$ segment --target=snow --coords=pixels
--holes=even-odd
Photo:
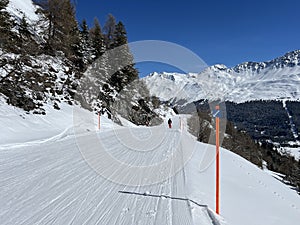
[[[194,137],[190,136],[185,129],[180,130],[180,120],[187,117],[183,115],[172,116],[174,128],[168,129],[165,123],[160,126],[151,128],[134,126],[128,122],[126,127],[121,127],[108,120],[105,116],[101,116],[101,129],[97,130],[97,116],[76,106],[72,107],[64,105],[60,111],[54,110],[49,107],[45,116],[28,114],[6,105],[2,101],[0,109],[1,118],[0,147],[0,192],[0,224],[113,224],[164,224],[168,225],[197,224],[209,225],[214,224],[246,225],[297,224],[300,219],[300,198],[297,193],[264,171],[231,152],[221,148],[221,215],[217,216],[212,212],[215,207],[215,165],[213,160],[207,164],[207,155],[214,154],[214,146],[196,142]],[[97,168],[91,167],[81,148],[81,143],[95,150],[91,153],[96,163],[104,163],[99,151],[104,145],[108,153],[119,161],[138,169],[129,173],[121,167],[110,166],[109,161],[102,175],[97,174]],[[143,176],[137,176],[140,166],[145,167],[174,158],[175,154],[184,160],[186,156],[191,156],[183,168],[175,171],[178,162],[173,160],[169,167],[155,167],[160,169],[146,172]],[[158,182],[147,184],[152,179],[157,179],[165,175],[170,175]],[[73,118],[79,112],[81,116],[78,124]],[[135,182],[136,185],[129,185],[125,182]],[[137,137],[135,141],[128,137]]]
[[[57,135],[66,135],[71,132],[72,128],[72,107],[66,104],[63,105],[63,110],[59,111],[48,105],[46,106],[47,116],[37,115],[31,113],[29,114],[25,113],[23,110],[12,106],[8,106],[3,98],[0,98],[0,125],[1,123],[0,132],[1,134],[0,145],[11,145],[13,146],[19,143],[38,141],[45,140],[53,137]]]
[[[297,160],[300,160],[300,147],[282,147],[283,150],[282,151],[291,155],[295,157],[294,158]]]
[[[9,0],[8,11],[9,12],[13,15],[14,15],[18,18],[22,18],[24,14],[28,20],[29,18],[29,22],[36,22],[39,18],[37,14],[35,13],[37,9],[37,8],[34,4],[33,6],[32,0]]]
[[[298,100],[300,99],[300,66],[276,68],[268,67],[258,70],[242,70],[241,72],[237,72],[233,69],[228,69],[224,66],[220,65],[215,65],[208,68],[196,75],[175,73],[154,73],[142,79],[146,82],[152,96],[153,94],[165,101],[176,99],[178,100],[183,99],[190,103],[201,99],[218,100],[218,99],[231,101],[239,103],[254,100],[273,100],[277,99]]]

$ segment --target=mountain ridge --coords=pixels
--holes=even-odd
[[[287,53],[284,55],[269,61],[263,62],[245,62],[229,68],[221,64],[217,64],[206,68],[198,74],[194,73],[185,74],[175,73],[153,73],[143,78],[150,90],[151,94],[156,95],[166,101],[176,101],[182,99],[188,102],[196,101],[200,99],[233,101],[237,103],[260,99],[267,100],[284,99],[295,100],[300,100],[300,50],[296,50]],[[169,94],[162,93],[169,88],[172,91],[165,91]],[[175,87],[172,83],[176,83],[180,85]],[[160,84],[159,86],[154,84],[156,82]]]

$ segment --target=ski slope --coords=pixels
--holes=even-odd
[[[68,131],[68,135],[57,135],[39,141],[21,143],[17,140],[9,145],[0,144],[0,224],[80,224],[123,225],[136,224],[170,225],[201,224],[205,225],[218,224],[242,225],[275,224],[295,225],[300,220],[300,197],[293,191],[271,176],[240,157],[226,150],[221,149],[221,216],[216,216],[212,211],[214,207],[214,161],[206,167],[202,166],[205,155],[214,151],[214,147],[201,143],[197,143],[185,130],[180,127],[179,117],[173,117],[173,129],[166,128],[166,123],[154,128],[138,127],[122,127],[112,124],[103,118],[101,122],[101,132],[96,130],[97,117],[87,112],[83,112],[84,117],[80,126],[85,132]],[[179,157],[155,171],[151,171],[143,176],[138,176],[134,173],[125,173],[117,167],[106,168],[108,172],[100,175],[89,163],[80,147],[82,143],[86,146],[96,150],[100,149],[100,145],[104,146],[108,153],[119,161],[137,167],[150,167],[161,162],[166,162],[175,155]],[[93,151],[95,162],[104,163],[97,153]],[[127,140],[130,135],[138,137],[138,141]],[[177,171],[177,163],[185,165]],[[18,131],[26,134],[26,127],[23,131],[19,126]],[[148,181],[158,177],[162,178],[149,183]],[[42,132],[51,132],[46,127]],[[144,141],[144,148],[138,151]],[[6,134],[1,131],[1,138]],[[99,140],[94,142],[94,136]],[[160,138],[157,134],[164,134]],[[125,184],[131,181],[132,185]],[[187,161],[186,156],[191,156]]]

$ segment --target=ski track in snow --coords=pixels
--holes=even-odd
[[[96,173],[84,159],[74,135],[66,130],[60,134],[46,140],[30,142],[16,145],[0,146],[0,225],[58,224],[67,225],[71,224],[132,225],[219,225],[232,224],[259,225],[263,223],[268,225],[277,224],[294,225],[300,218],[300,207],[299,196],[286,186],[252,164],[231,152],[221,149],[221,194],[221,217],[215,215],[211,210],[215,205],[215,185],[214,181],[215,169],[214,161],[205,171],[198,169],[206,151],[215,151],[214,147],[203,143],[198,143],[194,146],[194,138],[188,135],[186,130],[181,132],[179,128],[179,117],[173,117],[173,129],[166,128],[166,123],[159,127],[152,128],[138,127],[131,127],[127,128],[116,126],[97,133],[101,143],[114,158],[126,163],[131,163],[136,166],[152,165],[173,156],[175,151],[184,159],[188,150],[194,147],[195,151],[185,167],[169,178],[159,183],[145,186],[140,185],[134,186],[123,185],[114,183]],[[144,151],[136,151],[142,145],[131,138],[125,143],[121,141],[123,135],[126,139],[133,134],[143,139],[148,136],[151,131],[155,139],[145,141]],[[154,172],[160,178],[164,174],[174,174],[176,166],[179,162],[175,160],[171,165]],[[100,144],[91,142],[91,132],[79,133],[78,138],[82,139],[87,146],[93,146],[97,148]],[[164,129],[164,138],[157,140],[157,128]],[[122,173],[126,179],[136,179],[135,174]],[[110,177],[121,171],[114,167]],[[138,184],[144,181],[145,177],[138,179]],[[93,124],[87,129],[92,130]]]
[[[299,138],[298,137],[298,135],[295,123],[294,122],[291,114],[289,110],[286,105],[286,103],[287,102],[283,101],[283,107],[285,110],[289,119],[289,124],[291,128],[291,131],[295,139]]]
[[[0,149],[0,181],[1,200],[0,211],[0,224],[83,224],[125,224],[144,225],[148,224],[193,225],[193,220],[190,203],[186,201],[181,201],[168,198],[154,198],[147,196],[124,195],[118,191],[128,191],[142,193],[148,193],[186,198],[185,175],[184,169],[180,171],[174,176],[165,181],[154,185],[131,187],[113,183],[103,178],[90,168],[83,158],[73,138],[63,138],[59,142],[56,138],[42,142],[38,145],[28,143],[24,146],[4,148]],[[137,157],[141,165],[150,159],[153,163],[157,160],[161,160],[168,155],[167,152],[177,151],[184,151],[179,143],[181,132],[175,128],[167,131],[165,141],[160,147],[160,151],[166,154],[156,154],[153,158]],[[109,144],[115,148],[114,154],[124,157],[123,152],[124,146],[116,140]],[[205,224],[211,224],[206,209],[202,210]],[[112,132],[101,133],[109,138]],[[171,173],[173,168],[167,168],[167,172]],[[128,155],[129,159],[136,155]]]

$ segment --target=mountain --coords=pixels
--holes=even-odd
[[[207,111],[212,110],[205,100],[211,101],[218,100],[225,101],[224,111],[226,107],[226,118],[235,124],[238,129],[248,132],[256,141],[272,142],[280,146],[293,146],[298,147],[300,142],[300,114],[298,113],[300,106],[300,50],[296,50],[288,53],[283,56],[270,61],[258,63],[252,62],[248,62],[240,64],[232,68],[228,68],[224,65],[215,65],[207,68],[198,74],[160,73],[153,73],[144,78],[151,94],[157,96],[164,101],[170,102],[175,106],[186,112],[192,113],[201,108]],[[298,152],[295,157],[298,158]]]
[[[254,100],[277,100],[279,99],[300,100],[300,50],[296,50],[288,53],[283,56],[270,61],[258,63],[254,62],[246,62],[238,65],[232,68],[228,68],[224,65],[215,65],[207,68],[203,71],[197,74],[161,73],[153,73],[146,77],[144,79],[149,89],[151,94],[156,95],[166,101],[175,101],[183,100],[187,102],[192,102],[202,99],[230,101],[238,103]]]

